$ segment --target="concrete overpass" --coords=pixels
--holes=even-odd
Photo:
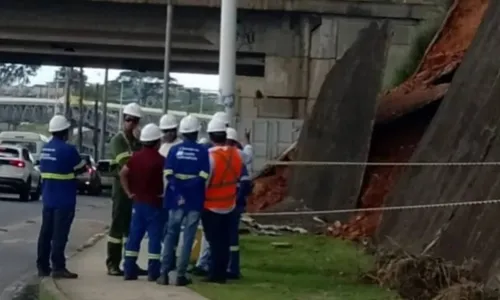
[[[128,69],[161,70],[163,63],[165,19],[165,12],[161,0],[106,0],[96,1],[2,0],[0,4],[0,59],[4,61],[97,67],[105,66]],[[313,1],[300,0],[252,1],[240,1],[238,40],[238,75],[263,76],[270,57],[298,57],[309,56],[310,52],[325,50],[330,53],[320,54],[325,58],[339,58],[356,36],[358,30],[370,20],[383,18],[392,20],[396,36],[396,44],[407,44],[409,29],[434,8],[432,2],[413,2],[400,0],[382,1],[378,0],[346,1],[317,0]],[[218,64],[219,22],[220,16],[219,1],[207,0],[174,0],[176,5],[173,22],[172,71],[216,73]],[[332,50],[325,49],[325,41],[321,41],[311,35],[315,31],[330,41]],[[307,53],[308,42],[313,49]]]
[[[374,20],[388,20],[393,33],[386,72],[385,83],[390,81],[392,73],[409,51],[409,45],[415,33],[414,27],[436,8],[436,0],[239,0],[239,8],[237,38],[238,55],[237,80],[240,100],[237,115],[243,118],[268,118],[303,119],[314,103],[325,75],[356,39],[358,31]],[[84,0],[76,1],[48,0],[2,0],[0,4],[0,61],[27,63],[62,64],[77,66],[110,67],[141,70],[163,70],[165,21],[165,0]],[[220,17],[219,0],[174,0],[175,7],[172,37],[172,71],[215,73],[218,67],[218,57]]]

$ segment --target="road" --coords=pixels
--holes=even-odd
[[[37,238],[40,227],[41,215],[41,202],[29,202],[25,203],[13,201],[5,198],[3,194],[0,199],[0,293],[22,277],[27,275],[35,271],[36,250]],[[109,197],[99,197],[79,196],[77,210],[71,233],[67,252],[73,252],[95,234],[103,231],[109,221],[111,204]]]

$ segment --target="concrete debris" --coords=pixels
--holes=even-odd
[[[272,242],[271,245],[275,248],[292,248],[292,244],[287,242]]]
[[[455,0],[441,28],[428,48],[417,71],[403,84],[379,95],[379,102],[368,161],[379,162],[402,162],[409,161],[423,135],[427,129],[450,85],[452,76],[459,65],[478,28],[488,4],[488,0]],[[279,166],[268,166],[254,179],[255,189],[249,200],[249,212],[265,211],[283,200],[287,192],[289,172],[287,167]],[[401,167],[366,167],[360,198],[358,201],[362,207],[377,207],[383,205],[384,200],[395,185],[405,168]],[[355,240],[375,234],[381,215],[378,211],[354,215],[340,223],[331,222],[326,232],[334,236]],[[284,161],[295,159],[295,144],[278,158]]]
[[[369,26],[361,30],[355,42],[332,68],[326,76],[309,117],[304,121],[296,148],[296,160],[305,161],[315,160],[326,161],[366,161],[368,154],[377,105],[377,95],[380,91],[389,43],[388,28],[388,23],[383,21],[381,25],[373,21]],[[329,166],[295,166],[290,168],[291,172],[289,179],[288,196],[296,201],[302,200],[306,207],[315,210],[355,208],[365,170],[364,166],[335,167]],[[363,88],[360,88],[359,82],[363,82]],[[291,207],[296,206],[292,200]],[[340,218],[348,216],[341,215]]]
[[[254,219],[247,216],[242,216],[241,221],[249,228],[251,232],[258,234],[266,235],[270,235],[274,236],[281,235],[284,233],[302,234],[306,234],[309,232],[305,229],[300,227],[295,227],[284,225],[269,225],[261,224],[257,223]]]
[[[448,92],[433,120],[412,157],[412,161],[500,161],[499,129],[500,107],[500,83],[497,78],[500,71],[500,1],[491,1],[475,37],[454,77]],[[389,237],[403,245],[411,245],[410,251],[420,251],[435,238],[437,232],[442,231],[439,238],[430,253],[458,263],[466,257],[480,257],[479,271],[481,276],[490,279],[500,272],[498,245],[500,238],[500,231],[497,226],[500,207],[493,205],[480,205],[476,207],[457,207],[447,209],[402,211],[384,214],[379,230],[379,236],[385,245],[385,237]],[[497,169],[475,166],[464,168],[442,168],[438,167],[410,168],[402,174],[396,187],[386,201],[387,205],[412,205],[475,200],[493,199],[500,194],[500,180]],[[475,0],[476,5],[483,2]]]

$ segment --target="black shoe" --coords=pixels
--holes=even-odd
[[[50,268],[49,270],[38,269],[38,277],[46,277],[50,276],[51,272]]]
[[[177,278],[177,282],[176,285],[179,286],[185,286],[192,283],[192,280],[184,276],[180,276]]]
[[[161,276],[157,278],[156,283],[160,285],[169,285],[169,276],[164,274],[163,275],[159,275]]]
[[[78,278],[78,274],[68,271],[70,270],[64,269],[62,270],[56,271],[52,271],[52,278],[59,279],[74,279]]]
[[[208,272],[203,269],[199,267],[194,267],[193,269],[192,267],[191,274],[192,274],[196,276],[207,276],[208,274]]]
[[[161,276],[154,274],[156,275],[148,274],[148,281],[150,282],[154,282]]]
[[[137,272],[138,276],[148,276],[148,271],[143,269],[138,266],[137,267]]]
[[[138,276],[136,274],[132,275],[126,274],[128,275],[124,275],[124,280],[128,281],[131,280],[137,280],[138,278]]]
[[[118,267],[108,267],[107,274],[110,276],[123,276],[124,274],[122,270]]]
[[[227,279],[232,280],[237,280],[242,278],[241,274],[237,274],[227,273],[226,276]]]
[[[207,277],[207,278],[202,279],[202,282],[211,283],[224,284],[226,283],[226,279],[220,279]]]

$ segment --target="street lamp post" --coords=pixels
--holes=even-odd
[[[173,16],[173,6],[171,0],[167,0],[166,15],[165,36],[164,67],[164,73],[163,94],[163,98],[162,109],[164,114],[168,112],[169,98],[169,83],[170,63],[171,41],[172,22]]]
[[[119,79],[120,85],[120,91],[119,106],[120,104],[119,114],[118,129],[121,130],[123,125],[123,101],[124,87],[124,83],[129,82],[130,80],[130,78],[124,76]]]
[[[107,94],[108,80],[109,70],[107,67],[105,70],[105,74],[103,90],[103,94],[102,109],[101,113],[102,113],[100,137],[100,159],[104,159],[105,157],[105,148],[107,128],[107,102],[108,98]]]
[[[235,100],[235,96],[236,58],[236,43],[237,21],[237,1],[233,0],[222,0],[221,3],[220,39],[219,64],[219,90],[221,99],[229,118],[231,125],[234,125],[234,113],[233,109]]]

